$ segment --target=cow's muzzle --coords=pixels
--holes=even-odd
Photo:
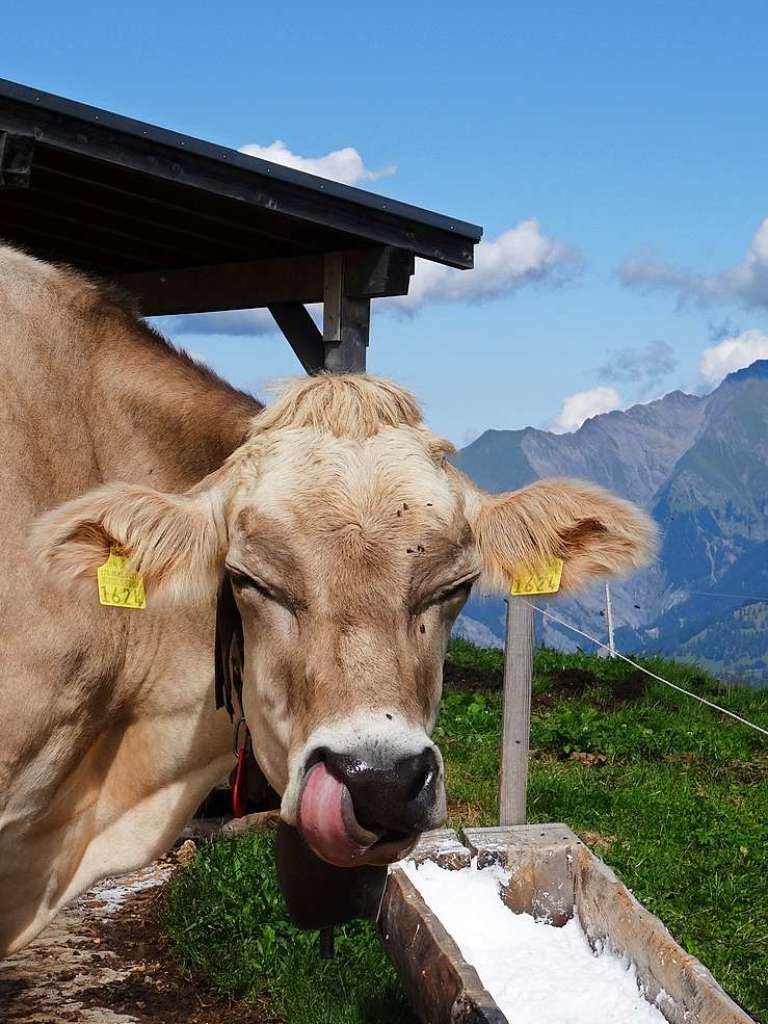
[[[414,755],[401,757],[387,765],[372,763],[364,757],[318,748],[309,755],[299,801],[298,824],[304,839],[317,855],[331,864],[341,867],[353,867],[369,864],[388,864],[404,856],[413,845],[422,831],[439,826],[445,819],[445,798],[441,764],[435,748],[430,745]]]

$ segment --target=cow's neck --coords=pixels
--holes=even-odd
[[[111,335],[94,353],[94,386],[99,399],[89,407],[100,473],[104,481],[115,479],[149,484],[161,490],[178,491],[187,489],[218,468],[243,439],[249,421],[262,407],[251,397],[235,389],[188,358],[180,356],[145,327],[129,319],[123,332]]]
[[[15,788],[0,803],[0,948],[35,934],[60,904],[104,874],[145,863],[169,845],[201,797],[232,763],[231,726],[224,712],[214,712],[213,673],[213,603],[166,614],[60,605],[46,611],[39,628],[56,650],[56,672],[24,679],[30,697],[19,714],[29,735],[40,740],[40,749],[31,760],[7,739]],[[44,349],[19,364],[20,393],[39,393],[51,378],[62,383],[49,391],[51,408],[63,407],[61,415],[41,419],[33,436],[40,450],[68,451],[68,464],[47,470],[44,458],[30,485],[31,508],[39,511],[109,480],[135,482],[174,492],[188,489],[220,465],[240,441],[259,404],[178,355],[118,310],[106,316],[96,336],[77,339],[74,331],[61,338],[62,344]]]

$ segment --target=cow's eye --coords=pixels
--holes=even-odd
[[[472,578],[461,581],[440,592],[435,599],[436,603],[445,603],[460,597],[464,597],[468,595],[477,577]]]
[[[284,608],[294,616],[304,607],[302,603],[294,597],[275,585],[267,583],[260,579],[232,567],[227,567],[235,592],[257,594],[269,601]]]
[[[270,600],[279,601],[278,596],[266,585],[253,577],[237,572],[229,572],[234,586],[240,590],[251,590]]]
[[[471,590],[479,575],[479,573],[452,583],[433,593],[427,600],[423,602],[418,610],[422,610],[427,607],[437,605],[446,604],[458,599],[466,600]]]

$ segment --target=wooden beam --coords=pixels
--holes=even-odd
[[[499,820],[501,825],[521,825],[527,822],[527,793],[530,717],[534,642],[534,610],[530,604],[518,597],[509,597],[507,601],[502,749]]]
[[[346,252],[344,260],[345,272],[345,286],[347,295],[356,298],[371,298],[408,294],[410,279],[414,272],[415,260],[413,252],[388,246]]]
[[[325,300],[326,257],[316,255],[114,275],[109,279],[137,299],[142,315],[149,316],[270,307],[282,303],[315,303]],[[413,266],[413,254],[384,247],[375,247],[368,250],[353,250],[337,257],[343,262],[346,294],[351,300],[407,294]]]
[[[19,134],[0,130],[0,188],[28,189],[30,184],[34,148],[34,138],[30,135]]]
[[[281,302],[314,302],[322,300],[323,262],[319,257],[301,257],[238,263],[119,275],[110,280],[136,298],[143,316],[152,316],[266,307]]]
[[[370,297],[361,298],[350,294],[350,266],[344,253],[325,256],[323,340],[325,344],[325,368],[332,372],[364,372],[366,368],[366,358],[370,327]]]
[[[301,303],[295,302],[270,304],[269,310],[284,335],[289,342],[307,374],[313,375],[321,371],[325,364],[325,350],[322,335],[308,311]]]

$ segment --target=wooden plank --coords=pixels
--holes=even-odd
[[[137,299],[142,315],[149,316],[268,307],[279,302],[295,302],[304,303],[320,301],[322,297],[323,267],[322,258],[312,256],[204,266],[175,270],[118,275],[110,279]]]
[[[754,1024],[752,1018],[722,989],[709,971],[694,957],[683,950],[660,920],[643,907],[608,867],[581,844],[574,852],[576,906],[581,923],[591,943],[597,947],[606,946],[621,956],[627,956],[636,966],[639,979],[648,1000],[655,1001],[670,1024]]]
[[[2,200],[0,207],[3,226],[10,224],[31,233],[70,238],[75,246],[82,242],[112,256],[130,257],[144,268],[155,266],[170,268],[182,266],[190,262],[190,245],[174,243],[172,235],[164,236],[162,232],[142,232],[139,224],[130,226],[130,221],[120,222],[106,213],[94,222],[83,218],[65,202],[56,203],[47,198],[41,199],[34,188],[0,193]]]
[[[430,910],[413,884],[401,869],[396,866],[391,869],[378,916],[377,925],[383,946],[398,972],[411,1004],[423,1024],[508,1024],[508,1018],[503,1014],[482,984],[475,969],[464,960],[457,945],[434,913]]]
[[[270,304],[268,309],[293,349],[306,373],[313,375],[321,371],[324,367],[325,351],[322,335],[308,311],[300,302]]]
[[[558,822],[539,825],[466,829],[462,833],[462,837],[481,868],[496,862],[511,873],[503,894],[504,902],[516,913],[528,913],[537,918],[547,919],[559,927],[573,916],[575,895],[572,865],[572,850],[581,844],[579,838],[565,825]]]
[[[62,179],[65,189],[46,188],[46,171],[35,163],[34,186],[29,192],[14,191],[3,195],[3,206],[12,209],[11,200],[27,209],[38,224],[50,225],[54,231],[59,223],[75,234],[84,237],[108,238],[113,252],[123,238],[148,251],[143,270],[154,266],[153,250],[165,251],[166,255],[158,265],[166,269],[218,262],[254,261],[302,255],[295,244],[288,245],[281,241],[251,232],[244,240],[233,230],[215,224],[213,228],[202,218],[170,210],[167,205],[152,202],[149,198],[110,194],[111,206],[94,200],[94,195],[99,190],[84,183]],[[82,189],[79,195],[72,184]]]
[[[61,232],[52,231],[50,226],[35,226],[28,223],[15,224],[13,216],[8,216],[8,205],[2,201],[8,193],[0,189],[0,221],[4,241],[32,250],[38,258],[75,265],[97,276],[103,276],[105,266],[120,273],[133,273],[133,267],[145,272],[148,260],[145,252],[141,260],[124,252],[117,252],[111,247],[105,248],[82,237],[75,240],[65,227]]]
[[[361,373],[366,371],[367,351],[370,328],[370,299],[353,299],[345,296],[342,300],[342,308],[339,340],[325,341],[325,368],[331,372],[354,373]]]
[[[466,867],[470,865],[472,855],[466,844],[461,841],[454,830],[445,828],[428,831],[421,835],[416,845],[408,855],[408,859],[420,863],[426,860],[432,860],[444,867],[455,869]]]
[[[532,607],[521,599],[512,597],[507,600],[507,610],[504,679],[504,699],[499,818],[501,825],[521,825],[527,821],[527,791],[531,695],[534,648],[534,612]]]
[[[339,341],[341,337],[342,304],[344,297],[344,253],[331,253],[324,256],[323,283],[323,342]]]
[[[29,189],[34,150],[34,139],[32,135],[0,131],[0,188],[9,189]]]
[[[350,263],[346,253],[326,254],[324,273],[324,305],[323,338],[325,345],[325,368],[331,372],[348,373],[365,371],[367,350],[370,328],[370,298],[351,296],[348,282]]]
[[[578,837],[565,823],[556,822],[552,823],[529,824],[509,827],[500,826],[464,828],[459,835],[473,856],[477,856],[480,868],[494,862],[506,867],[509,859],[522,851],[548,851],[554,848],[572,845],[582,845]]]
[[[276,304],[290,302],[304,304],[324,301],[329,292],[326,282],[326,256],[305,256],[226,263],[187,268],[114,275],[109,279],[135,297],[144,315],[161,315],[269,307]],[[343,267],[344,297],[348,300],[345,310],[345,326],[341,322],[340,306],[329,341],[340,342],[345,328],[365,319],[369,295],[363,290],[369,288],[373,297],[406,293],[409,281],[408,262],[379,247],[369,251],[357,251],[333,256]]]
[[[182,225],[215,241],[217,249],[232,249],[232,255],[228,261],[259,258],[254,255],[264,245],[271,246],[270,258],[316,253],[327,249],[344,248],[344,237],[331,229],[271,216],[269,211],[207,193],[202,206],[197,189],[176,187],[172,182],[140,175],[117,164],[86,163],[76,154],[43,146],[36,150],[34,168],[34,189],[55,197],[65,206],[86,199],[97,208],[86,217],[91,221],[98,216],[99,209],[141,218],[147,215],[158,230],[164,230],[167,226]],[[204,242],[197,252],[208,252],[210,247]],[[216,261],[212,259],[199,259],[200,264]]]

